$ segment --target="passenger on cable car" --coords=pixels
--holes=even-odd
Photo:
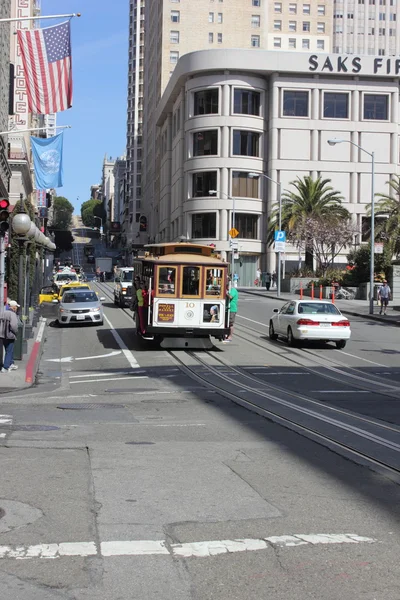
[[[144,281],[142,281],[139,286],[136,292],[138,308],[139,322],[140,332],[143,336],[146,332],[146,328],[148,305],[148,301],[149,297],[147,287]]]

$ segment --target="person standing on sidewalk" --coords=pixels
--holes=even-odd
[[[382,314],[382,310],[384,315],[386,315],[387,306],[388,306],[391,294],[391,289],[388,284],[386,279],[383,283],[378,289],[378,300],[380,300],[381,307],[380,310],[380,314]]]
[[[2,347],[4,348],[4,358],[1,370],[0,371],[2,374],[19,368],[14,363],[13,352],[14,354],[14,346],[18,331],[18,317],[16,313],[20,305],[15,301],[11,300],[8,302],[9,310],[3,310],[0,316],[0,339],[2,343]]]
[[[229,304],[228,309],[229,307],[229,334],[227,338],[223,342],[227,343],[232,341],[233,329],[236,317],[238,305],[238,292],[236,288],[232,287],[229,289],[227,285],[227,290],[226,299]]]
[[[267,272],[266,274],[265,281],[265,286],[267,291],[269,291],[271,286],[271,273]]]

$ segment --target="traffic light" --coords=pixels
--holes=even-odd
[[[8,210],[10,204],[8,200],[6,199],[0,199],[0,237],[4,237],[6,233],[9,229],[9,218],[10,214]]]

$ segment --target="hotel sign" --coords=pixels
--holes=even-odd
[[[400,58],[394,58],[362,56],[321,55],[313,54],[308,58],[309,71],[317,73],[328,73],[339,74],[343,73],[367,75],[375,74],[380,75],[400,75]]]

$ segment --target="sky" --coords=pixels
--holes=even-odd
[[[56,189],[58,194],[66,197],[75,206],[75,214],[80,214],[80,205],[90,198],[90,186],[101,182],[102,165],[105,154],[115,158],[125,153],[126,141],[126,122],[129,4],[127,0],[41,0],[42,15],[80,13],[82,17],[71,19],[71,27],[74,93],[72,108],[57,114],[57,125],[72,125],[71,129],[64,130],[64,187]],[[41,26],[49,26],[63,21],[46,20],[41,22]]]

